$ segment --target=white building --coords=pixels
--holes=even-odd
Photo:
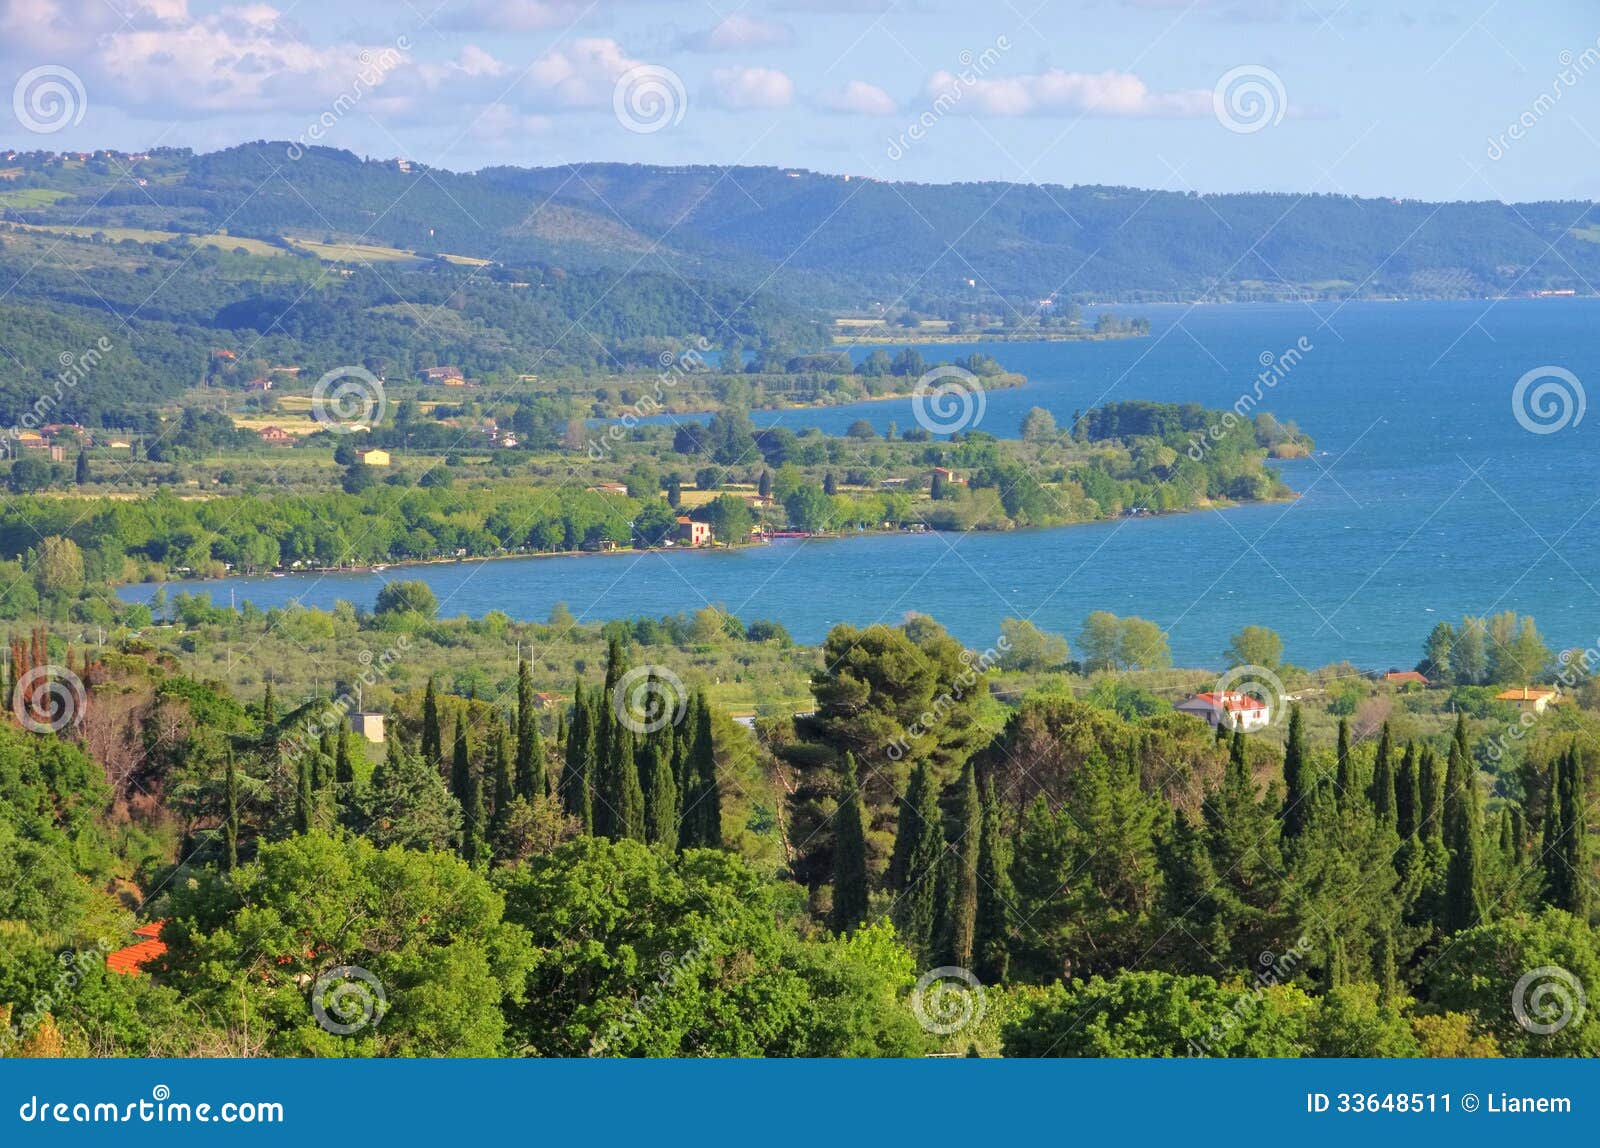
[[[1229,730],[1249,731],[1266,727],[1271,721],[1271,707],[1251,695],[1238,692],[1217,692],[1194,695],[1175,706],[1176,711],[1200,717],[1214,730],[1224,723]]]

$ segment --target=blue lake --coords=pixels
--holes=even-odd
[[[907,535],[783,543],[741,551],[525,559],[392,569],[384,574],[305,576],[168,585],[272,606],[294,599],[324,607],[342,598],[370,608],[384,578],[420,578],[435,588],[445,614],[502,612],[541,620],[558,600],[588,619],[671,613],[717,602],[746,619],[776,618],[803,641],[818,641],[835,622],[898,621],[908,610],[930,613],[971,646],[992,645],[1002,618],[1016,615],[1073,637],[1090,610],[1149,617],[1167,628],[1178,665],[1217,665],[1230,633],[1253,622],[1281,632],[1290,661],[1313,666],[1343,658],[1369,668],[1411,665],[1436,621],[1511,609],[1534,615],[1552,645],[1591,645],[1600,633],[1600,487],[1591,468],[1600,454],[1600,414],[1537,434],[1516,418],[1511,397],[1520,377],[1539,367],[1559,367],[1600,386],[1600,300],[1575,300],[1148,308],[1153,335],[1137,340],[924,348],[929,361],[980,349],[1031,378],[1026,388],[988,393],[981,429],[1012,437],[1029,407],[1044,406],[1065,426],[1075,411],[1113,400],[1189,401],[1224,409],[1255,390],[1264,355],[1280,356],[1304,337],[1310,347],[1282,380],[1264,391],[1258,408],[1297,422],[1317,440],[1317,457],[1280,464],[1284,477],[1303,496],[1292,503],[1009,534]],[[757,425],[816,426],[836,433],[863,417],[879,428],[916,426],[909,399],[755,415]],[[123,597],[146,601],[156,588],[134,585]]]

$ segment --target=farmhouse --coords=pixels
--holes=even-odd
[[[1202,718],[1214,729],[1224,724],[1229,730],[1248,731],[1265,727],[1271,720],[1271,708],[1255,697],[1240,692],[1225,691],[1196,694],[1173,707],[1178,711]]]

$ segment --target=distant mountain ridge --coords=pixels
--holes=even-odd
[[[493,167],[469,175],[316,147],[291,161],[284,143],[257,142],[203,155],[170,149],[129,164],[106,163],[104,181],[23,161],[8,184],[67,192],[50,202],[17,199],[0,180],[0,217],[28,223],[216,230],[265,239],[324,236],[518,265],[538,263],[576,269],[644,269],[779,291],[827,307],[944,303],[980,296],[1084,302],[1382,296],[1450,298],[1561,291],[1589,294],[1600,279],[1600,230],[1587,203],[1446,203],[1269,193],[1206,195],[1116,187],[978,183],[939,185],[889,182],[768,167],[669,167],[600,163],[545,167]]]

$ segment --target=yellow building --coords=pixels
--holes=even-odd
[[[390,466],[391,458],[389,452],[379,449],[370,449],[358,452],[358,456],[366,466]]]

